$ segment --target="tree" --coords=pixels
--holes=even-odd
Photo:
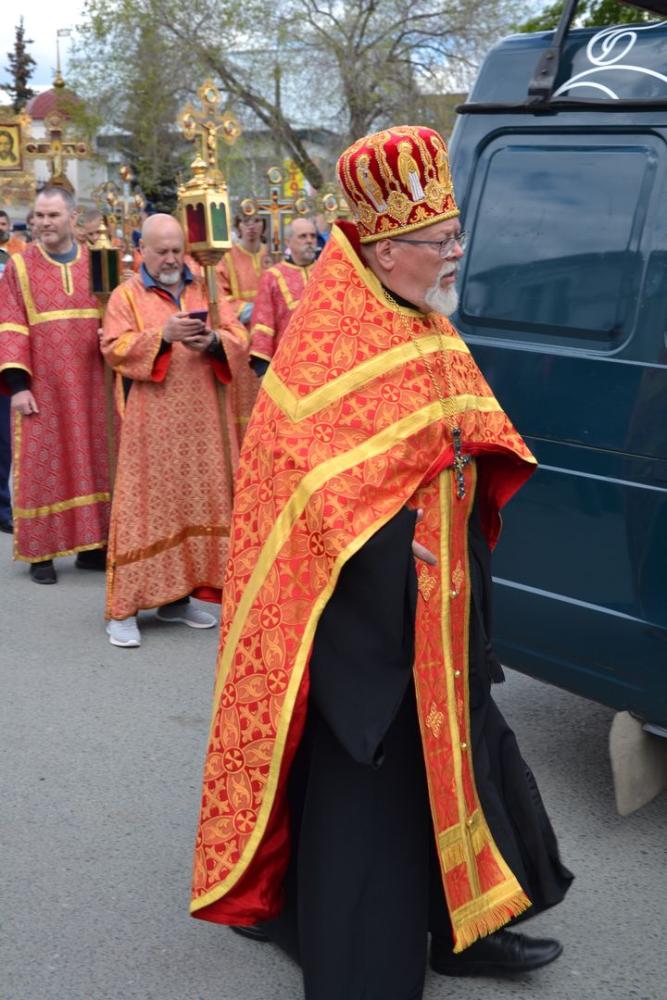
[[[340,137],[340,146],[380,126],[416,119],[423,93],[461,88],[461,79],[469,78],[483,50],[510,26],[517,9],[512,0],[490,0],[482,7],[471,0],[315,0],[195,0],[184,5],[178,0],[88,0],[79,34],[78,88],[86,96],[100,97],[90,85],[90,67],[104,66],[107,94],[117,105],[119,93],[131,102],[128,39],[150,24],[159,32],[162,65],[170,67],[174,86],[190,97],[195,83],[211,75],[240,115],[246,128],[259,127],[272,135],[275,147],[295,161],[314,188],[322,186],[322,171],[309,154],[303,135],[304,127],[324,126]]]
[[[25,106],[28,100],[34,96],[34,92],[28,85],[36,64],[34,60],[27,50],[27,46],[33,44],[32,40],[25,39],[24,22],[22,16],[17,27],[16,25],[14,48],[12,52],[7,53],[9,64],[5,68],[10,75],[12,82],[3,84],[3,88],[10,96],[14,112],[18,114]]]
[[[617,0],[580,0],[575,19],[576,27],[600,27],[617,24],[650,22],[657,17],[651,12],[622,3]],[[556,2],[546,8],[538,15],[518,25],[516,30],[523,32],[545,31],[555,29],[558,25],[563,7],[563,2]]]

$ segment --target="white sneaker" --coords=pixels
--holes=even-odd
[[[160,621],[185,624],[192,628],[203,629],[211,628],[218,624],[217,619],[210,613],[203,611],[189,603],[185,604],[172,606],[167,605],[157,609],[156,616]]]
[[[110,620],[106,626],[106,630],[109,636],[111,644],[121,647],[137,647],[141,645],[141,636],[138,628],[136,615],[123,620]]]

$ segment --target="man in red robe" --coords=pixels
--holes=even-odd
[[[235,218],[235,226],[239,236],[239,242],[234,243],[218,264],[217,269],[221,286],[241,322],[249,327],[260,281],[267,264],[267,247],[262,241],[264,230],[264,220],[258,215],[247,216],[239,215]]]
[[[240,238],[223,257],[217,267],[221,287],[239,319],[249,332],[256,298],[261,278],[268,261],[267,249],[262,240],[264,229],[264,220],[258,215],[248,216],[238,215],[235,220],[236,228]],[[237,374],[231,385],[232,406],[238,437],[242,441],[259,388],[257,376],[246,364]]]
[[[300,959],[307,1000],[416,1000],[422,996],[429,929],[432,969],[447,975],[535,970],[558,957],[562,947],[553,939],[536,940],[504,929],[517,916],[541,911],[562,900],[571,880],[532,777],[489,691],[503,674],[490,645],[490,552],[500,533],[500,510],[533,472],[536,462],[495,398],[463,340],[446,317],[456,308],[455,275],[464,247],[443,139],[430,128],[401,126],[362,138],[341,156],[337,171],[357,223],[337,223],[262,383],[241,454],[224,594],[220,649],[193,871],[192,915],[236,927],[264,922],[266,933]]]
[[[266,371],[295,309],[300,301],[312,272],[317,250],[317,234],[315,226],[311,220],[299,218],[289,224],[286,230],[286,249],[290,259],[278,263],[267,270],[261,279],[252,316],[250,352],[253,368],[260,378]]]
[[[143,225],[141,245],[143,261],[141,271],[114,290],[105,312],[102,351],[124,386],[119,396],[123,417],[111,521],[107,578],[107,631],[113,646],[139,647],[141,639],[136,615],[140,610],[157,607],[159,620],[184,624],[193,628],[209,628],[216,624],[215,617],[190,603],[190,594],[219,602],[225,571],[235,472],[239,450],[227,387],[237,370],[247,370],[247,343],[244,330],[226,300],[220,295],[221,326],[213,331],[207,321],[207,303],[204,278],[193,275],[184,261],[184,237],[179,223],[169,215],[154,214]]]
[[[110,441],[107,431],[103,369],[98,337],[99,309],[89,289],[88,253],[74,239],[75,207],[70,193],[60,188],[46,188],[37,198],[34,212],[39,242],[28,245],[6,265],[0,295],[0,390],[10,395],[14,420],[13,465],[14,558],[30,563],[30,576],[36,583],[53,584],[57,579],[52,559],[77,552],[77,567],[103,570],[110,511]]]

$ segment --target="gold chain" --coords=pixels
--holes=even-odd
[[[442,410],[444,423],[451,430],[454,455],[452,467],[456,483],[456,494],[459,499],[466,497],[465,468],[472,460],[472,455],[462,453],[461,432],[459,427],[451,421],[448,413],[445,396],[441,385],[435,374],[430,358],[423,350],[418,338],[413,331],[411,321],[403,313],[399,313],[401,322],[408,333],[420,358],[423,362],[435,391]],[[454,392],[448,369],[445,349],[442,336],[442,331],[438,328],[437,330],[445,380],[449,398],[453,398]],[[399,305],[387,289],[383,288],[384,294],[390,302],[400,309]]]
[[[442,386],[437,378],[430,359],[424,352],[418,338],[413,331],[409,318],[403,314],[399,313],[400,320],[411,339],[420,358],[423,362],[441,406],[445,422],[448,426],[450,422]],[[453,389],[447,369],[444,344],[442,337],[442,331],[438,328],[437,332],[440,345],[440,351],[443,362],[443,368],[449,397],[453,397]],[[384,294],[393,305],[400,309],[399,305],[387,289],[383,288]]]

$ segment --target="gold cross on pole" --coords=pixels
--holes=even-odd
[[[233,145],[241,134],[241,127],[235,116],[230,111],[220,112],[222,98],[218,89],[212,81],[208,78],[196,92],[202,106],[200,111],[192,104],[186,105],[179,117],[178,122],[187,141],[195,141],[198,137],[200,144],[200,157],[207,167],[209,178],[217,180],[220,173],[218,163],[218,140],[222,139],[229,146]]]
[[[65,173],[67,161],[74,159],[88,159],[91,154],[89,144],[82,140],[64,138],[66,117],[55,111],[46,116],[44,123],[47,135],[41,139],[29,138],[24,147],[26,155],[29,159],[43,159],[48,161],[50,173],[49,184],[62,187],[73,193],[73,188]]]
[[[299,197],[295,198],[282,195],[281,188],[283,177],[280,167],[272,166],[266,171],[270,186],[268,197],[249,197],[242,201],[240,207],[242,214],[249,216],[257,215],[268,219],[269,227],[269,243],[272,255],[277,260],[281,259],[284,240],[284,228],[286,220],[295,215],[303,215],[307,213],[309,206],[305,197]]]

